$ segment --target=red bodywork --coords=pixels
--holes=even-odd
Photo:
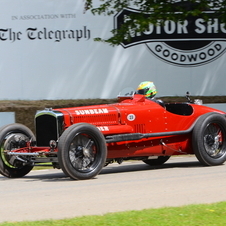
[[[183,154],[193,154],[191,142],[191,135],[192,129],[197,119],[202,115],[209,112],[216,112],[221,114],[225,114],[224,112],[200,105],[187,103],[179,104],[166,104],[164,107],[154,101],[144,98],[144,96],[136,94],[132,97],[119,98],[119,103],[104,105],[100,105],[81,107],[62,109],[55,109],[54,111],[62,112],[64,119],[64,130],[73,124],[84,122],[94,124],[103,133],[106,138],[108,153],[107,158],[110,159],[135,157],[144,156],[167,156]],[[151,135],[140,139],[127,139],[117,140],[117,137],[125,134],[127,136],[131,134],[139,135],[140,134],[149,134]],[[35,149],[41,149],[41,147],[36,147]]]

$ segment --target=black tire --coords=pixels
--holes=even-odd
[[[26,165],[22,162],[17,160],[15,160],[15,156],[9,155],[7,155],[7,152],[19,148],[24,144],[26,145],[26,142],[31,140],[35,142],[35,137],[31,130],[22,124],[14,123],[15,124],[11,124],[1,127],[0,130],[0,173],[4,176],[10,178],[17,178],[22,177],[31,171],[33,167],[32,165]],[[16,142],[20,139],[20,143]]]
[[[197,158],[201,164],[208,166],[221,165],[226,161],[226,120],[224,116],[220,114],[214,113],[208,113],[201,116],[198,120],[193,130],[192,137],[192,143],[194,152]]]
[[[164,164],[171,156],[160,156],[156,159],[151,159],[143,160],[143,162],[151,166],[155,166]]]
[[[79,123],[71,126],[65,130],[59,140],[58,147],[58,158],[60,166],[64,173],[69,176],[73,179],[78,180],[90,179],[98,175],[104,166],[106,161],[107,153],[107,149],[105,139],[102,133],[94,126],[90,124],[86,123]]]

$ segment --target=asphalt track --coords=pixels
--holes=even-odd
[[[49,169],[51,170],[32,171],[25,177],[18,179],[10,179],[0,176],[0,222],[8,221],[12,222],[16,221],[54,219],[60,219],[86,215],[99,215],[111,212],[130,210],[139,210],[147,208],[155,208],[169,206],[178,206],[190,204],[207,203],[211,203],[221,201],[226,201],[226,165],[211,167],[202,167],[194,157],[172,157],[169,161],[160,167],[152,168],[141,162],[124,162],[120,165],[116,164],[112,164],[104,168],[101,173],[94,179],[83,181],[74,181],[64,175],[61,170]]]

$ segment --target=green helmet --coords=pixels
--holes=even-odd
[[[141,82],[138,87],[137,90],[138,90],[137,93],[140,94],[144,95],[145,97],[152,98],[157,94],[157,91],[155,86],[153,82],[149,81],[143,81],[145,82]]]

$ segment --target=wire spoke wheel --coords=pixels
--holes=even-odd
[[[0,145],[1,149],[1,158],[5,165],[12,168],[19,168],[23,167],[23,161],[16,161],[15,156],[13,155],[8,155],[8,153],[19,148],[25,147],[27,142],[29,141],[29,139],[25,134],[19,133],[9,133],[2,141]]]
[[[11,178],[15,178],[22,177],[31,171],[33,167],[29,158],[31,157],[27,156],[23,156],[11,155],[8,153],[12,152],[17,149],[26,147],[28,141],[33,140],[31,141],[35,141],[35,138],[31,130],[25,126],[17,123],[14,123],[0,128],[0,173],[5,176]]]
[[[89,179],[95,177],[102,169],[106,161],[107,151],[105,139],[102,133],[94,126],[90,124],[86,123],[79,123],[71,126],[65,130],[59,140],[58,147],[58,158],[60,166],[65,174],[76,180]]]
[[[207,126],[207,127],[204,134],[204,144],[207,154],[213,158],[218,158],[224,154],[225,152],[226,151],[222,148],[225,146],[223,146],[225,138],[223,135],[224,134],[221,128],[218,124],[214,123],[212,123]]]
[[[70,144],[69,153],[69,159],[73,167],[77,170],[81,172],[88,172],[93,170],[97,161],[98,161],[98,154],[97,150],[99,149],[98,144],[93,137],[92,137],[87,134],[77,134],[74,139],[72,143]]]
[[[192,136],[193,149],[195,154],[197,158],[203,165],[207,165],[209,166],[214,165],[218,165],[223,164],[226,160],[226,120],[224,116],[220,114],[214,113],[207,113],[209,114],[202,115],[198,120],[194,128]]]

